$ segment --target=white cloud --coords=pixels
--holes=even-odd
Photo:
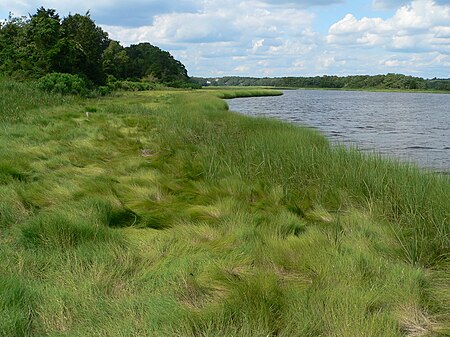
[[[441,38],[446,39],[450,38],[450,26],[435,26],[437,27],[433,27],[431,30],[436,38]]]
[[[382,64],[389,67],[397,67],[402,64],[402,62],[398,60],[387,60],[382,63]]]
[[[254,41],[252,45],[252,51],[255,53],[264,46],[264,43],[265,39],[258,39]]]
[[[247,66],[240,65],[242,66],[238,66],[235,68],[234,69],[235,72],[240,72],[240,73],[249,71],[251,69]]]
[[[174,56],[179,58],[195,74],[201,73],[206,67],[228,69],[228,73],[251,74],[266,74],[271,71],[267,68],[278,67],[282,68],[292,63],[291,58],[310,53],[317,45],[318,34],[313,32],[311,27],[315,16],[301,8],[292,8],[288,6],[278,6],[264,2],[250,1],[224,0],[226,6],[216,6],[214,1],[209,1],[202,11],[195,13],[173,13],[157,15],[153,20],[153,24],[134,28],[102,25],[104,29],[109,32],[111,37],[120,41],[126,45],[146,41],[170,50]],[[253,59],[244,58],[243,55],[251,55]],[[222,59],[219,65],[217,59]]]
[[[401,7],[391,18],[387,19],[369,17],[358,19],[352,14],[348,14],[340,21],[331,26],[328,35],[324,37],[313,30],[314,15],[304,9],[287,6],[276,6],[272,3],[253,1],[224,0],[224,5],[219,7],[215,1],[208,1],[201,12],[189,13],[177,13],[161,14],[154,17],[153,24],[135,28],[104,26],[111,36],[125,44],[148,41],[170,51],[187,66],[191,75],[203,75],[220,76],[224,75],[265,76],[334,74],[342,75],[353,74],[373,74],[394,71],[421,75],[419,68],[438,74],[443,72],[442,68],[448,67],[443,59],[436,58],[449,48],[450,29],[446,19],[449,14],[447,7],[428,1],[415,1],[408,6]],[[397,51],[403,51],[404,58],[394,57]],[[418,61],[416,53],[422,53],[422,58]]]
[[[8,12],[10,11],[17,15],[26,15],[29,13],[35,13],[37,8],[42,7],[55,9],[62,15],[66,15],[70,13],[82,13],[91,12],[93,18],[100,24],[113,25],[111,24],[130,27],[137,27],[150,24],[154,15],[173,12],[197,12],[202,8],[201,1],[189,0],[168,1],[166,0],[130,0],[126,1],[114,0],[98,0],[94,1],[88,0],[79,0],[75,2],[64,0],[42,0],[38,1],[34,0],[21,0],[17,1],[5,0],[0,0],[0,8]]]
[[[273,7],[266,4],[245,1],[230,9],[224,9],[210,5],[209,10],[195,13],[175,13],[156,15],[153,20],[153,24],[134,28],[126,28],[118,26],[102,25],[110,32],[113,38],[117,38],[126,44],[137,42],[142,39],[162,43],[172,43],[197,42],[206,43],[232,40],[244,43],[246,48],[251,48],[252,41],[261,40],[274,41],[281,36],[295,34],[312,24],[313,15],[303,10]]]
[[[397,8],[410,2],[411,1],[405,0],[372,0],[372,6],[374,9],[381,10],[396,8]],[[450,0],[435,0],[435,3],[442,5],[450,4]]]
[[[396,8],[408,2],[407,0],[373,0],[372,3],[372,7],[379,10],[382,9]]]
[[[411,4],[400,7],[392,17],[386,20],[379,18],[370,18],[364,17],[358,20],[352,14],[348,14],[341,20],[330,27],[327,40],[330,44],[341,45],[355,45],[378,46],[390,50],[416,51],[420,52],[439,51],[445,53],[450,53],[450,46],[447,40],[450,36],[450,5],[438,4],[434,1],[430,0],[414,0]]]
[[[60,14],[65,15],[69,13],[85,13],[90,10],[93,18],[99,23],[105,25],[116,25],[130,27],[138,27],[151,24],[154,16],[157,15],[175,13],[194,13],[216,11],[217,9],[224,8],[231,10],[236,9],[244,2],[249,4],[255,8],[267,7],[268,8],[303,9],[313,6],[325,6],[344,2],[344,0],[227,0],[130,0],[126,1],[120,0],[79,0],[75,2],[64,0],[18,0],[14,1],[8,0],[0,0],[0,14],[3,10],[6,14],[11,11],[15,15],[26,15],[29,13],[34,13],[38,7],[42,7],[56,9]]]
[[[321,68],[327,68],[336,63],[336,60],[334,56],[325,55],[321,55],[318,60]]]
[[[403,54],[399,55],[395,55],[389,58],[380,61],[379,65],[399,70],[412,69],[428,69],[433,70],[437,68],[444,68],[450,66],[450,56],[437,53],[430,53],[426,54],[413,54],[409,55]]]

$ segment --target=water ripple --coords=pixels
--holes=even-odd
[[[289,90],[284,92],[284,96],[272,97],[244,98],[227,101],[231,110],[254,116],[267,116],[317,128],[329,136],[333,142],[355,145],[362,150],[376,151],[389,156],[416,163],[423,167],[430,168],[442,172],[450,171],[450,156],[448,151],[450,147],[450,95],[409,93],[366,92],[330,91],[316,90]]]

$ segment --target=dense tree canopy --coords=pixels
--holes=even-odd
[[[149,43],[142,43],[125,48],[116,41],[110,39],[107,33],[97,26],[90,16],[89,12],[84,15],[76,14],[61,18],[54,9],[47,9],[40,7],[36,13],[27,17],[10,17],[0,24],[0,73],[24,77],[38,78],[50,73],[56,72],[74,74],[79,75],[95,84],[104,84],[107,78],[122,80],[128,79],[147,80],[168,83],[182,83],[190,81],[185,67],[168,53]]]
[[[109,45],[105,50],[103,54],[102,66],[104,71],[108,74],[120,79],[126,78],[128,73],[128,69],[130,65],[130,60],[124,48],[116,41],[110,41]]]
[[[188,79],[187,72],[183,64],[172,57],[168,52],[164,51],[157,47],[153,46],[149,43],[140,43],[126,48],[127,55],[131,61],[130,64],[129,74],[133,77],[142,77],[142,76],[161,79],[165,82],[178,81]]]

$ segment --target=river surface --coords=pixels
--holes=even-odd
[[[275,118],[319,129],[333,142],[355,147],[364,151],[380,153],[387,156],[414,163],[422,167],[436,171],[450,173],[450,94],[410,93],[378,92],[346,91],[316,90],[286,90],[283,96],[240,98],[227,100],[230,110],[253,116],[263,116]]]

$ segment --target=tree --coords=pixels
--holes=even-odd
[[[111,75],[118,79],[125,79],[127,76],[127,70],[130,66],[130,59],[127,54],[126,51],[117,41],[111,40],[108,46],[105,50],[103,54],[102,64],[104,72],[108,75]]]
[[[61,36],[60,17],[53,9],[46,9],[42,7],[37,10],[37,13],[31,16],[29,22],[25,27],[25,31],[27,43],[25,48],[27,54],[30,59],[28,71],[38,76],[51,72],[51,59],[49,51],[56,45]]]
[[[27,25],[27,21],[26,17],[13,17],[10,12],[8,19],[4,22],[0,24],[0,71],[9,74],[11,74],[21,69],[26,64],[21,64],[23,60],[20,60],[20,54],[26,54],[23,49],[27,44],[25,38],[25,31],[24,27]]]
[[[187,84],[189,80],[185,67],[168,53],[149,43],[143,43],[124,48],[116,41],[109,40],[107,33],[97,26],[90,16],[89,12],[84,15],[76,14],[61,19],[54,9],[47,9],[40,7],[36,13],[26,18],[14,18],[11,14],[7,21],[0,23],[0,72],[37,78],[54,72],[78,75],[96,84],[104,84],[107,75],[111,75],[119,79],[136,78],[140,79],[144,78],[179,85]]]
[[[84,75],[95,83],[100,84],[104,83],[105,75],[102,66],[102,56],[104,51],[108,46],[110,41],[107,33],[103,31],[100,27],[96,26],[94,22],[90,17],[89,11],[84,15],[76,14],[74,15],[70,15],[63,20],[62,27],[64,37],[73,43],[72,47],[76,50],[75,56],[76,54],[75,60],[82,60],[83,62],[76,65],[78,71],[77,72]]]
[[[186,69],[182,63],[172,57],[169,52],[163,51],[159,48],[148,43],[141,43],[125,48],[130,61],[129,77],[141,78],[148,77],[156,78],[163,82],[179,81],[183,81],[187,82],[189,79]]]
[[[86,79],[90,77],[82,71],[85,69],[85,65],[87,62],[87,57],[84,52],[81,51],[76,42],[71,39],[66,37],[62,37],[55,45],[52,49],[48,51],[51,67],[53,72],[56,72],[72,74],[83,74]]]

